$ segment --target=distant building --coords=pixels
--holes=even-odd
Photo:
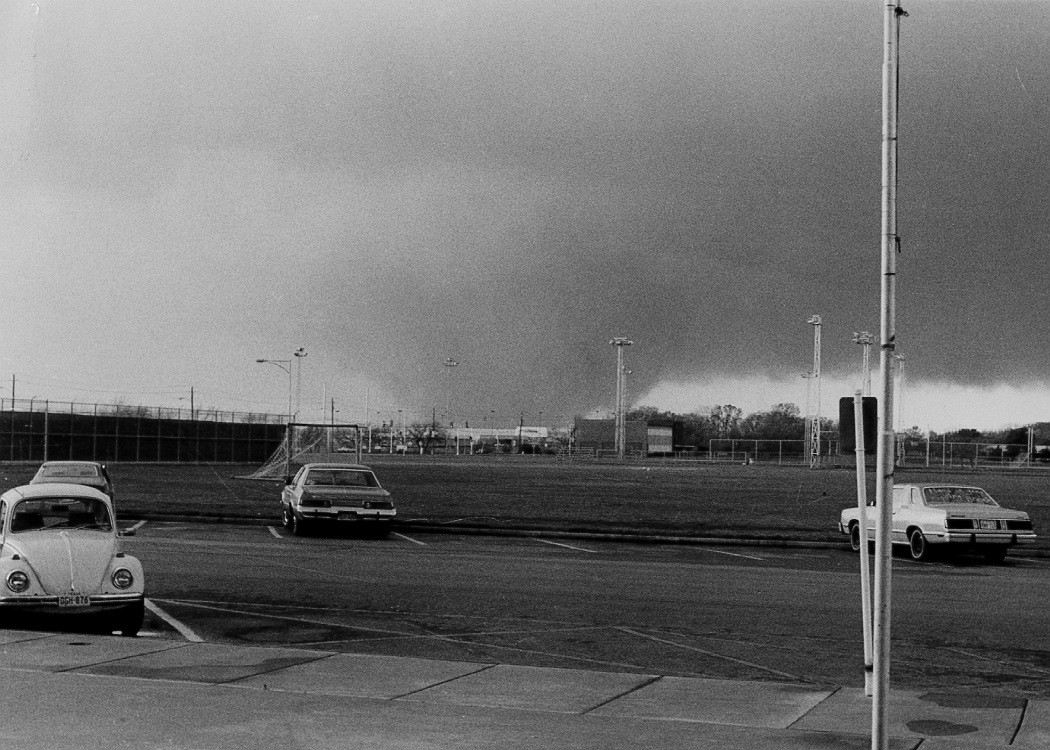
[[[632,455],[673,455],[675,424],[670,422],[651,422],[644,420],[628,420],[625,425],[625,453]],[[615,452],[615,419],[580,419],[575,422],[576,435],[573,446],[582,450],[607,453]]]

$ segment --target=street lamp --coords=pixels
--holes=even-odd
[[[870,332],[854,332],[852,339],[854,343],[861,345],[863,349],[862,360],[862,376],[863,396],[871,396],[871,381],[869,361],[870,353],[870,348],[874,341],[874,337]]]
[[[297,420],[300,409],[301,399],[301,367],[302,359],[309,355],[303,347],[299,347],[293,354],[296,359],[297,371],[296,409],[295,414]]]
[[[292,379],[291,360],[257,359],[256,363],[266,363],[271,364],[285,371],[288,375],[288,423],[292,424]]]

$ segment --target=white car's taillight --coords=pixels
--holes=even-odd
[[[6,581],[7,586],[12,592],[21,593],[27,590],[30,584],[29,578],[27,574],[19,569],[9,574]]]
[[[127,568],[121,568],[113,572],[112,581],[117,588],[126,589],[132,586],[134,582],[133,574]]]

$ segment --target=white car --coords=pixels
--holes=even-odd
[[[310,528],[322,525],[363,528],[382,536],[388,533],[396,514],[389,492],[381,486],[373,471],[367,466],[353,464],[312,463],[303,465],[294,477],[287,477],[281,500],[284,526],[296,535],[304,535]]]
[[[934,549],[980,553],[990,562],[1003,562],[1009,547],[1036,538],[1031,520],[1026,512],[1002,508],[982,487],[933,483],[908,483],[893,485],[891,542],[895,545],[906,545],[913,559],[926,560]],[[853,550],[860,550],[859,511],[855,506],[842,511],[839,524],[840,531],[849,535]],[[869,541],[874,539],[876,511],[873,506],[866,514]]]
[[[71,616],[90,620],[106,632],[118,631],[125,636],[136,636],[144,620],[144,576],[140,561],[123,552],[110,497],[98,490],[81,484],[46,483],[16,487],[0,495],[0,619],[7,620],[17,613],[53,616]]]

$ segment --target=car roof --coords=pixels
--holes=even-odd
[[[338,463],[309,463],[303,465],[303,468],[310,469],[347,469],[356,470],[373,471],[370,467],[358,464]]]
[[[9,501],[25,499],[35,499],[51,497],[74,497],[101,500],[109,504],[109,497],[104,493],[93,487],[81,484],[67,483],[45,483],[47,484],[24,485],[8,490],[0,498]]]

